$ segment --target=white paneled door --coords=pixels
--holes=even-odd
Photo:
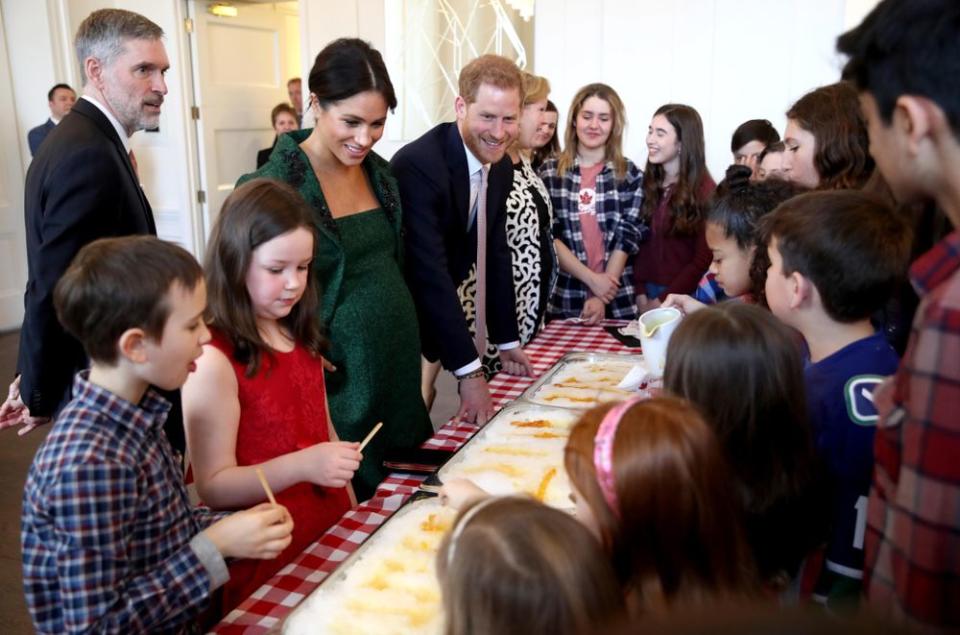
[[[212,3],[197,0],[190,2],[194,25],[192,48],[194,55],[194,88],[199,114],[197,133],[204,190],[206,194],[205,230],[208,234],[224,201],[240,176],[255,169],[257,150],[271,146],[274,136],[270,123],[270,112],[276,104],[288,101],[286,82],[290,77],[299,75],[299,34],[295,3],[255,4],[235,4],[238,10],[237,17],[217,17],[207,12],[207,5]]]
[[[26,280],[26,263],[23,206],[23,179],[22,162],[18,159],[0,161],[0,330],[20,328],[23,314],[23,296]],[[8,61],[7,48],[2,19],[0,14],[0,147],[6,148],[8,152],[18,153],[20,146],[17,137],[17,128],[13,97],[13,90]]]

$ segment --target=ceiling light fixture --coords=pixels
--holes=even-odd
[[[208,6],[208,12],[213,15],[219,17],[229,17],[233,18],[238,16],[238,9],[234,6],[230,4],[217,2]]]

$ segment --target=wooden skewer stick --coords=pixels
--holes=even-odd
[[[266,494],[269,500],[273,505],[277,505],[277,502],[273,493],[269,485],[261,468],[259,466],[255,467],[255,471]]]
[[[378,431],[382,428],[383,424],[382,422],[378,422],[372,430],[368,434],[364,440],[363,440],[358,449],[358,452],[362,452],[364,448],[370,441]]]

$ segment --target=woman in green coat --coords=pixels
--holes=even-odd
[[[414,304],[403,277],[400,198],[387,162],[371,150],[382,135],[388,110],[396,107],[396,97],[380,53],[359,39],[339,39],[319,52],[308,81],[316,123],[314,129],[281,134],[267,164],[238,182],[259,177],[281,180],[296,188],[312,208],[318,237],[312,267],[321,292],[320,316],[331,344],[327,358],[337,369],[327,374],[326,383],[331,419],[341,440],[360,441],[381,420],[385,426],[363,450],[363,462],[353,481],[358,500],[369,498],[386,473],[381,464],[386,449],[417,447],[433,432],[420,390],[420,343]]]

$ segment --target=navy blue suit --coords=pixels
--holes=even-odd
[[[49,117],[45,123],[32,129],[28,133],[28,143],[31,155],[31,156],[35,156],[41,144],[46,138],[49,133],[57,126]]]
[[[476,222],[468,228],[470,189],[466,152],[456,123],[444,123],[437,126],[399,150],[391,160],[391,168],[398,181],[403,213],[406,275],[417,309],[424,356],[431,361],[439,359],[444,367],[452,371],[467,365],[478,356],[457,291],[476,261]],[[511,257],[506,238],[506,201],[512,185],[513,168],[508,155],[490,168],[487,193],[487,327],[490,342],[505,343],[518,340]]]

